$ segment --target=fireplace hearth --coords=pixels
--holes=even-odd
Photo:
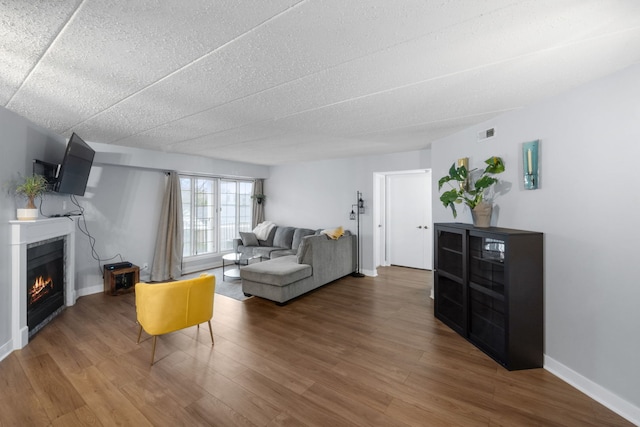
[[[12,350],[24,348],[34,334],[60,312],[76,303],[75,276],[75,221],[71,218],[50,218],[31,221],[11,221],[11,312],[11,334],[13,343]],[[0,349],[0,359],[6,354],[7,348]]]
[[[35,334],[64,308],[64,236],[31,244],[27,248],[27,284],[26,288],[27,314],[27,324],[29,331],[29,338]]]

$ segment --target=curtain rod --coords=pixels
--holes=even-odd
[[[234,175],[220,175],[210,174],[202,172],[187,172],[175,170],[168,170],[164,168],[156,168],[145,166],[131,165],[127,165],[111,163],[107,163],[98,161],[94,161],[94,165],[99,165],[115,167],[119,167],[158,172],[162,173],[166,176],[171,172],[175,172],[179,175],[188,176],[200,176],[204,177],[221,178],[231,178],[251,180],[265,179],[267,178],[261,177],[242,176]]]
[[[176,172],[180,176],[199,177],[210,178],[233,179],[238,179],[255,181],[259,179],[265,179],[263,178],[249,177],[245,176],[223,175],[218,175],[202,173],[185,173],[178,171],[171,171],[165,170],[164,173],[166,177],[172,172]]]

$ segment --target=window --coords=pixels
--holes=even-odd
[[[221,251],[233,250],[233,239],[238,237],[240,231],[251,231],[252,227],[252,210],[251,197],[253,186],[253,182],[240,181],[220,180],[221,196],[221,216],[220,220],[221,228]]]
[[[233,249],[233,239],[238,237],[240,231],[250,231],[252,226],[252,209],[251,196],[253,189],[253,181],[232,180],[219,178],[180,176],[183,213],[184,241],[183,248],[183,258],[225,252]]]

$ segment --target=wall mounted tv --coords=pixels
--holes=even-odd
[[[80,137],[73,133],[67,145],[64,157],[59,170],[55,187],[56,192],[84,196],[85,190],[95,154],[95,151],[84,141]]]

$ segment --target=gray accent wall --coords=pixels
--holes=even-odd
[[[0,145],[2,153],[0,157],[0,307],[0,359],[12,351],[11,322],[11,303],[12,299],[11,276],[11,245],[9,220],[16,220],[16,208],[24,206],[25,201],[15,196],[8,191],[8,184],[20,176],[30,175],[32,171],[32,159],[54,159],[58,162],[62,160],[66,144],[66,140],[31,123],[12,112],[0,107]],[[52,206],[57,206],[60,202],[57,196],[47,196],[46,201]]]
[[[640,229],[636,221],[640,207],[640,192],[637,188],[640,153],[640,64],[565,94],[505,115],[438,141],[432,147],[434,198],[434,222],[453,221],[452,215],[438,200],[437,182],[457,158],[469,156],[471,168],[481,166],[481,162],[492,155],[503,156],[507,171],[501,175],[504,193],[495,199],[497,226],[544,232],[545,367],[600,400],[606,400],[611,408],[640,424],[640,334],[640,261]],[[540,139],[540,189],[529,191],[523,189],[521,143]],[[496,128],[496,137],[477,143],[477,133],[491,127]],[[466,209],[458,217],[457,221],[472,222]]]

